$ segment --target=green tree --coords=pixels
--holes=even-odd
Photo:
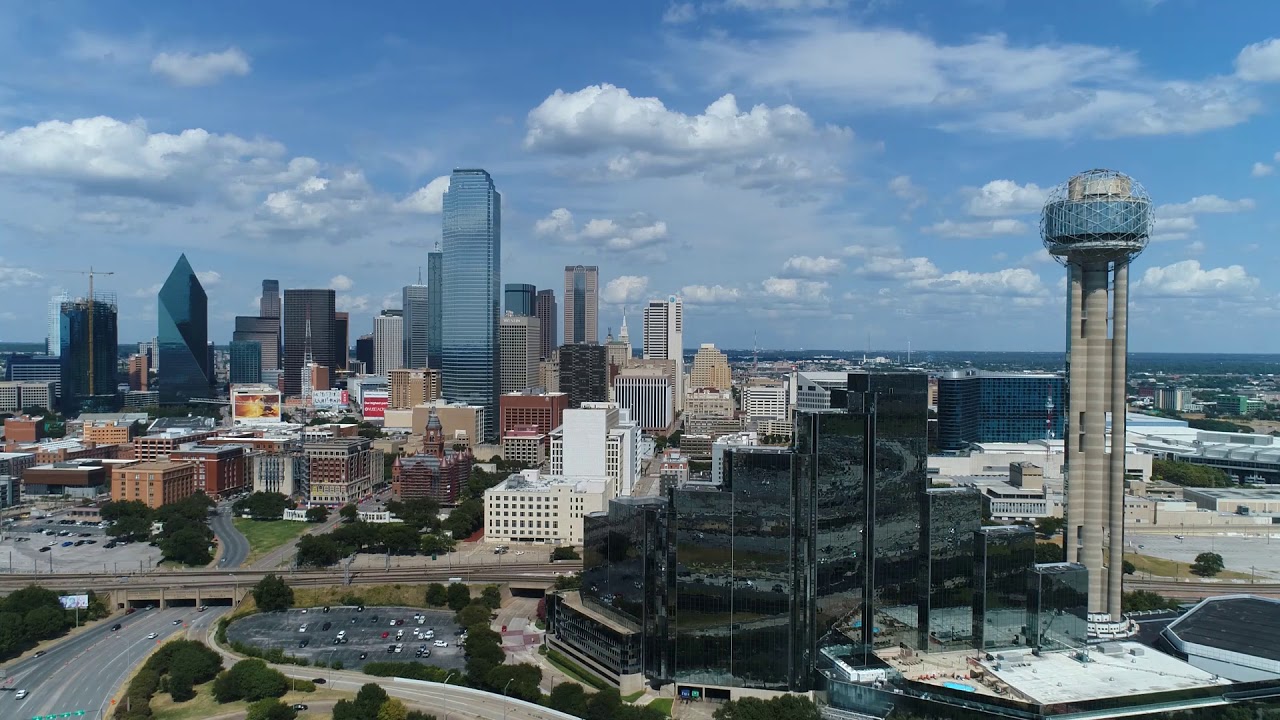
[[[222,673],[215,679],[212,690],[214,698],[220,703],[244,700],[252,702],[266,698],[277,698],[282,696],[288,691],[288,680],[282,673],[268,667],[262,659],[251,658],[239,661],[228,670]]]
[[[448,607],[456,612],[460,610],[470,603],[471,597],[469,588],[465,584],[459,583],[451,583],[447,589],[447,603]]]
[[[329,510],[323,506],[317,506],[307,509],[305,516],[308,523],[322,523],[329,519]]]
[[[577,717],[585,717],[587,713],[587,696],[583,687],[575,682],[564,682],[553,687],[547,702],[548,706],[555,710]]]
[[[1038,535],[1044,538],[1052,538],[1064,529],[1065,523],[1065,519],[1060,517],[1044,517],[1036,521],[1035,528]]]
[[[358,517],[358,509],[356,505],[349,503],[340,508],[339,515],[343,522],[354,522]]]
[[[495,610],[500,609],[502,600],[500,588],[496,585],[487,585],[482,590],[481,599],[485,606],[490,609]]]
[[[67,629],[70,624],[67,613],[60,607],[41,606],[28,611],[23,618],[28,639],[36,641],[53,637],[60,634]]]
[[[284,510],[293,506],[288,497],[280,493],[270,492],[256,492],[238,501],[233,506],[233,512],[238,515],[248,515],[256,520],[277,520],[283,517]]]
[[[427,588],[425,596],[425,601],[428,606],[435,607],[441,607],[447,605],[448,601],[448,595],[445,586],[439,583],[431,583]]]
[[[501,692],[505,688],[508,695],[523,700],[536,703],[542,701],[542,694],[539,688],[542,677],[542,670],[535,665],[527,663],[521,663],[512,665],[501,664],[490,670],[486,683],[489,688]]]
[[[585,717],[589,720],[613,720],[621,715],[623,706],[618,690],[613,688],[606,688],[592,695],[587,702],[587,711]]]
[[[259,609],[264,612],[282,611],[292,607],[294,600],[294,593],[291,587],[280,577],[274,574],[268,574],[255,585],[252,591],[255,603]]]
[[[297,563],[303,567],[326,567],[334,565],[346,554],[344,548],[329,534],[322,535],[304,535],[300,537],[296,549]]]
[[[442,525],[444,529],[450,532],[455,539],[466,539],[483,527],[483,501],[472,498],[463,501],[451,511],[449,515],[444,521]]]
[[[581,588],[581,573],[573,573],[573,574],[558,576],[555,581],[555,590],[577,590]]]
[[[551,555],[551,561],[566,560],[577,560],[582,558],[573,546],[562,546],[554,549]]]
[[[1122,560],[1122,573],[1128,575],[1132,575],[1136,573],[1136,567],[1133,562],[1126,560]]]
[[[401,501],[388,501],[385,508],[405,524],[420,532],[434,532],[438,530],[441,524],[439,518],[440,506],[435,501],[427,498],[419,498]]]
[[[412,527],[402,523],[388,523],[381,526],[379,533],[379,541],[386,549],[388,553],[395,555],[410,555],[416,552],[420,543],[420,537],[417,530]]]
[[[454,551],[456,544],[455,540],[449,536],[432,533],[421,536],[420,551],[424,554],[431,555],[446,554]]]
[[[1225,488],[1235,485],[1227,473],[1217,468],[1187,462],[1155,459],[1152,464],[1152,479],[1186,487]]]
[[[246,720],[294,720],[297,716],[297,712],[292,706],[273,698],[266,698],[250,704],[247,711]]]
[[[1179,605],[1178,601],[1170,599],[1149,591],[1140,590],[1131,592],[1125,592],[1122,596],[1122,607],[1124,612],[1130,612],[1177,609]]]
[[[410,710],[406,716],[406,720],[437,720],[436,716],[427,714],[421,711],[414,710]]]
[[[161,540],[159,546],[165,559],[187,566],[200,566],[207,565],[213,559],[209,547],[211,538],[209,529],[205,526],[183,525],[176,530],[165,535]]]
[[[100,514],[104,522],[109,523],[105,533],[112,537],[128,540],[136,540],[149,536],[153,514],[151,509],[144,503],[140,501],[120,501],[108,503],[102,507]]]
[[[1203,577],[1213,577],[1220,573],[1225,567],[1223,559],[1221,555],[1213,552],[1204,552],[1197,555],[1190,569],[1193,574]]]
[[[1040,542],[1036,544],[1036,563],[1052,563],[1063,562],[1065,558],[1065,553],[1064,548],[1053,543],[1046,543]]]
[[[403,701],[395,698],[391,698],[384,702],[377,712],[376,720],[407,720],[408,716],[408,711]]]
[[[820,720],[821,716],[819,709],[810,699],[800,696],[789,695],[774,698],[766,701],[758,698],[746,698],[724,704],[713,714],[714,720],[772,720],[785,718],[787,720]]]
[[[490,609],[480,602],[472,602],[457,612],[456,619],[457,624],[462,627],[467,629],[478,625],[487,627],[490,617]]]

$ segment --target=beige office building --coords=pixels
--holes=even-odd
[[[540,385],[540,323],[537,317],[516,315],[508,310],[501,320],[499,331],[500,377],[500,389],[502,393],[521,392]]]
[[[389,407],[393,409],[410,409],[419,405],[440,399],[441,376],[439,370],[429,369],[411,369],[404,368],[388,371]]]
[[[695,355],[690,369],[688,390],[692,391],[705,388],[710,388],[720,390],[729,390],[732,386],[732,375],[726,355],[710,343],[703,343]]]

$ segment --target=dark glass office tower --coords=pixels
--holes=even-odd
[[[281,302],[279,280],[265,279],[262,282],[262,296],[260,302],[260,317],[280,319],[282,307]]]
[[[427,368],[439,370],[442,366],[443,322],[443,253],[438,250],[428,253],[428,287]]]
[[[192,398],[207,397],[210,391],[211,368],[208,361],[208,329],[207,296],[184,253],[179,259],[158,294],[158,323],[157,338],[159,346],[159,399],[162,404],[184,404]]]
[[[280,322],[279,318],[275,318],[251,316],[235,316],[232,342],[257,342],[261,348],[261,362],[264,369],[279,370],[279,334]]]
[[[565,266],[564,315],[565,313],[564,344],[598,344],[598,266]]]
[[[355,344],[355,359],[363,364],[365,373],[372,373],[374,361],[374,339],[372,333],[358,337]]]
[[[973,633],[976,647],[985,650],[997,650],[1025,644],[1028,620],[1028,594],[1031,568],[1035,561],[1035,532],[1031,526],[993,526],[981,528],[975,535]]]
[[[596,345],[564,345],[559,352],[559,390],[568,396],[569,408],[579,408],[583,402],[604,402],[608,400],[607,357],[605,346]]]
[[[449,401],[484,407],[484,433],[486,442],[496,438],[498,399],[500,392],[499,348],[501,225],[501,199],[489,174],[481,169],[456,169],[443,199],[443,305],[442,395]]]
[[[994,442],[1020,442],[1063,437],[1066,415],[1065,379],[1061,374],[1041,373],[1004,373],[967,370],[944,373],[938,380],[938,446],[941,451],[958,451],[967,449],[971,443]]]
[[[413,369],[428,368],[430,321],[430,289],[428,285],[415,284],[402,287],[403,332],[402,337],[403,367]]]
[[[340,370],[347,370],[348,362],[350,352],[349,339],[349,312],[334,312],[334,344],[333,348],[335,367]]]
[[[60,321],[61,401],[64,413],[74,414],[84,409],[97,408],[111,409],[117,388],[116,373],[118,357],[118,308],[114,294],[99,294],[91,302],[82,298],[62,303]]]
[[[229,381],[232,385],[260,383],[262,379],[262,349],[260,343],[253,341],[241,341],[233,340],[229,346]]]
[[[1081,648],[1087,644],[1088,604],[1089,581],[1087,568],[1083,564],[1062,562],[1036,565],[1031,569],[1027,600],[1029,645],[1045,650]]]
[[[513,283],[507,283],[504,290],[505,304],[505,311],[518,316],[536,316],[536,299],[537,291],[535,286],[529,284]]]
[[[927,555],[920,564],[918,625],[919,631],[918,647],[926,652],[974,648],[973,633],[975,538],[981,519],[981,493],[975,488],[969,487],[931,488],[922,495],[920,547],[927,549]]]
[[[283,383],[285,395],[300,395],[302,391],[302,369],[309,349],[315,363],[328,367],[332,371],[336,365],[333,358],[334,338],[335,292],[330,289],[285,289],[284,294],[283,321],[284,331]]]
[[[558,310],[554,290],[544,289],[537,292],[535,299],[535,314],[538,318],[540,323],[540,357],[545,360],[550,359],[553,353],[559,345]]]

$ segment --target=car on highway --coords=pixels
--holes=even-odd
[[[437,640],[432,644],[438,648],[443,648],[448,647],[448,642],[441,640]]]
[[[180,619],[175,619],[172,623],[173,626],[181,625],[183,621]]]
[[[22,700],[28,696],[28,691],[24,689],[19,689],[15,694],[15,699]]]
[[[114,632],[120,630],[122,626],[120,623],[115,623],[117,624],[112,625],[110,629]]]
[[[308,709],[308,704],[297,703],[292,706],[292,709],[296,711],[304,711]]]
[[[311,682],[318,685],[322,685],[327,683],[326,678],[312,678]]]
[[[149,639],[157,639],[160,635],[156,632],[152,632],[147,634],[146,638]]]
[[[197,608],[198,613],[199,612],[204,612],[207,610],[207,606],[203,605],[202,605]]]

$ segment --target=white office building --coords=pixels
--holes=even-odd
[[[668,375],[659,368],[641,368],[622,369],[615,377],[613,383],[613,390],[616,403],[627,410],[643,431],[666,430],[674,421],[674,413],[672,389]]]
[[[404,368],[404,317],[397,315],[383,315],[374,318],[374,373],[385,375],[389,370]]]
[[[612,485],[605,477],[571,477],[541,474],[536,468],[512,475],[484,493],[485,523],[485,540],[491,542],[522,542],[579,545],[583,542],[583,519],[586,514],[606,510],[610,499],[614,497]]]
[[[788,379],[789,402],[793,410],[823,410],[831,408],[831,390],[847,390],[849,372],[839,371],[810,371],[808,372],[792,372]]]
[[[550,434],[550,469],[552,475],[576,477],[604,476],[611,480],[613,495],[630,496],[641,471],[640,428],[630,417],[629,412],[613,403],[585,402],[581,408],[565,410],[562,425]]]
[[[744,447],[753,447],[759,445],[759,435],[755,432],[743,432],[722,436],[713,441],[711,455],[712,459],[711,480],[713,484],[718,485],[723,484],[723,464],[725,450]]]
[[[783,420],[788,419],[788,400],[787,389],[781,381],[762,378],[751,378],[743,387],[741,393],[743,414],[751,418],[769,418]]]
[[[683,308],[682,301],[672,294],[666,301],[658,300],[650,301],[644,310],[643,358],[647,360],[660,359],[671,360],[675,362],[672,392],[677,412],[681,412],[684,398],[683,319]]]

